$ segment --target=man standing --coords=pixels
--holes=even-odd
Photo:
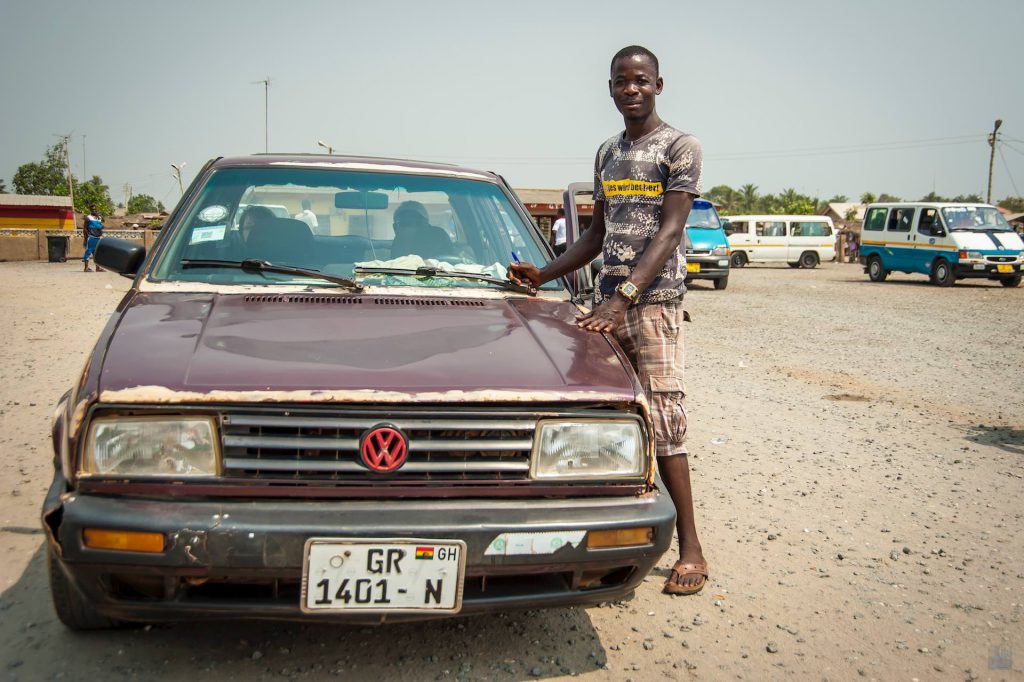
[[[655,109],[655,98],[664,89],[656,56],[644,47],[628,46],[612,57],[609,92],[624,120],[625,130],[602,144],[595,159],[594,222],[566,252],[541,269],[529,263],[509,264],[508,277],[515,282],[527,281],[536,287],[584,266],[603,251],[604,263],[595,285],[594,309],[578,319],[578,325],[586,330],[614,334],[636,370],[651,406],[659,471],[676,508],[680,555],[663,589],[669,594],[694,594],[702,589],[709,575],[696,530],[685,439],[686,413],[683,379],[683,308],[685,255],[680,246],[687,216],[701,188],[702,152],[699,140],[662,122]]]
[[[95,205],[90,204],[89,209],[89,213],[84,220],[83,232],[86,240],[86,247],[83,256],[84,272],[90,272],[89,261],[94,252],[99,241],[102,236],[103,225],[102,220]],[[97,266],[97,272],[101,270]]]
[[[557,218],[552,227],[551,232],[551,243],[556,257],[562,255],[566,249],[566,232],[565,213],[564,208],[557,208]]]

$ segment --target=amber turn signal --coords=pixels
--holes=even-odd
[[[164,548],[164,536],[160,533],[87,528],[83,532],[83,541],[85,546],[94,549],[156,553],[162,552]]]
[[[628,528],[592,531],[588,532],[587,545],[588,549],[599,549],[645,545],[652,544],[653,538],[653,527],[636,527]]]

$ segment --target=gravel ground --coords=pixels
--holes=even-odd
[[[1009,290],[990,282],[962,282],[952,289],[935,289],[922,277],[894,275],[885,283],[872,285],[855,265],[828,264],[811,271],[756,266],[734,272],[726,292],[697,282],[688,296],[690,443],[699,528],[713,577],[701,595],[673,599],[659,594],[671,557],[646,580],[633,601],[594,608],[521,612],[437,623],[366,628],[270,623],[202,623],[83,634],[71,634],[58,623],[50,604],[37,514],[50,477],[49,420],[53,405],[79,370],[102,324],[130,283],[110,273],[84,274],[78,264],[0,263],[0,314],[7,330],[0,382],[0,547],[7,557],[0,565],[0,676],[12,679],[363,679],[424,680],[557,678],[576,674],[591,680],[718,679],[1024,679],[1022,494],[1024,486],[1024,358],[1020,334],[1024,288]]]

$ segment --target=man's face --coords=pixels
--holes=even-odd
[[[654,64],[648,57],[634,56],[616,59],[609,83],[609,90],[617,108],[626,120],[645,119],[655,110],[655,96],[661,93],[664,81],[655,73]]]

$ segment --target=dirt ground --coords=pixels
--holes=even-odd
[[[672,559],[667,556],[630,602],[593,608],[522,612],[434,623],[366,628],[272,623],[200,623],[74,635],[59,624],[50,603],[37,514],[50,478],[49,422],[53,406],[78,372],[96,335],[130,282],[113,274],[83,274],[78,263],[0,263],[0,317],[6,330],[0,374],[0,552],[0,676],[16,680],[81,679],[261,679],[514,680],[579,676],[590,680],[725,679],[1024,680],[1024,540],[1021,535],[1024,492],[1024,291],[978,280],[939,290],[920,277],[894,275],[887,283],[871,284],[856,265],[826,264],[813,271],[761,266],[735,271],[726,292],[696,283],[686,299],[695,321],[687,328],[691,448],[698,521],[712,576],[708,587],[696,597],[670,598],[659,593]]]

